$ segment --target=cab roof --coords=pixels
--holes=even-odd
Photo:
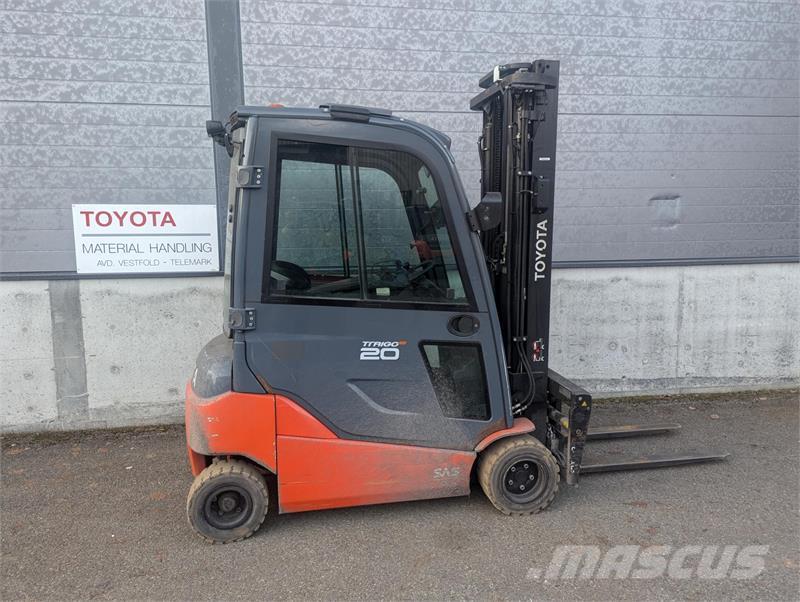
[[[449,149],[451,145],[451,139],[442,132],[424,124],[393,115],[390,110],[356,105],[326,104],[315,108],[296,108],[277,105],[271,106],[263,106],[247,105],[239,106],[231,117],[234,122],[237,118],[262,117],[271,118],[310,119],[324,119],[350,121],[364,123],[374,123],[378,125],[389,125],[425,134],[434,138]]]

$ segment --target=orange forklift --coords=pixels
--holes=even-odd
[[[206,130],[231,156],[225,261],[225,332],[204,346],[186,392],[186,431],[189,460],[195,479],[186,502],[189,522],[200,535],[213,542],[232,542],[252,535],[265,519],[271,499],[280,513],[466,495],[474,477],[497,510],[510,515],[535,514],[553,501],[561,479],[574,486],[581,473],[664,466],[725,458],[713,453],[643,458],[591,465],[581,462],[586,439],[637,435],[674,430],[679,425],[623,426],[589,430],[592,395],[548,368],[553,211],[559,65],[555,60],[497,66],[484,77],[470,107],[484,116],[479,142],[482,199],[472,207],[464,193],[446,134],[380,109],[331,104],[314,109],[242,106],[225,122],[209,121]]]

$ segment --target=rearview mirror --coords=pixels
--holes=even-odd
[[[229,130],[220,121],[212,120],[208,120],[206,123],[206,129],[208,136],[212,138],[217,143],[225,148],[229,156],[233,157],[233,144]]]

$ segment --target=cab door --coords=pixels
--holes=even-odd
[[[291,398],[341,437],[471,451],[484,436],[510,425],[505,370],[495,313],[485,295],[477,247],[464,219],[464,207],[441,150],[423,136],[379,126],[329,120],[260,118],[255,147],[257,165],[259,153],[266,168],[266,186],[251,192],[247,231],[247,306],[255,308],[256,326],[245,333],[247,365],[267,390]]]

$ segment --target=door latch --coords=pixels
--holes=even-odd
[[[238,168],[236,177],[237,181],[236,184],[238,188],[246,188],[250,189],[257,188],[261,188],[264,174],[264,168],[261,166],[243,166]]]
[[[251,308],[236,308],[230,307],[228,311],[228,328],[231,330],[245,331],[255,329],[256,322],[255,319],[255,309]]]
[[[470,315],[463,314],[455,316],[449,320],[447,327],[452,334],[459,336],[469,336],[475,333],[479,330],[480,324],[476,318]]]

